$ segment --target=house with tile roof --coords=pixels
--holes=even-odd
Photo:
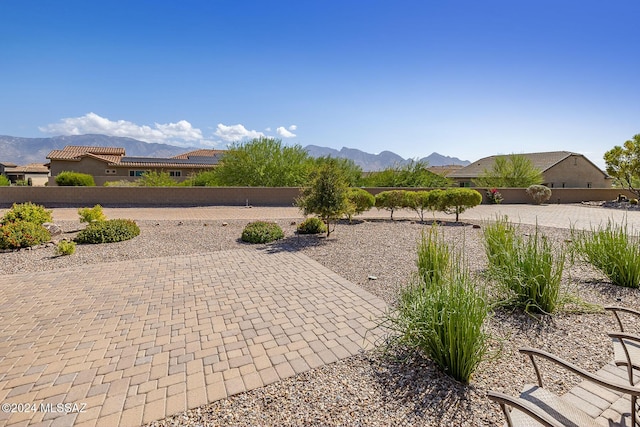
[[[31,186],[43,186],[47,184],[49,176],[49,169],[47,165],[43,164],[33,163],[25,165],[17,165],[13,163],[5,162],[0,162],[0,175],[6,176],[13,185],[20,182],[24,182]]]
[[[608,175],[582,154],[565,151],[529,153],[519,154],[527,158],[541,171],[544,178],[543,185],[552,188],[611,188],[612,180]],[[462,187],[474,187],[473,181],[487,170],[491,170],[495,163],[495,159],[502,156],[497,155],[483,158],[476,161],[465,167],[451,173],[447,177],[455,181]]]
[[[191,175],[204,170],[209,170],[217,165],[224,151],[222,150],[204,149],[192,151],[169,158],[141,157],[127,157],[124,148],[111,147],[67,146],[60,150],[53,150],[46,156],[50,161],[51,176],[48,185],[55,185],[55,176],[64,171],[70,171],[84,173],[92,175],[97,185],[102,185],[106,182],[126,180],[133,181],[137,179],[147,172],[166,172],[178,182],[183,181]]]

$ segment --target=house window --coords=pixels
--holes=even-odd
[[[140,177],[149,171],[143,170],[130,170],[129,172],[129,176],[132,177]]]
[[[106,175],[113,175],[117,174],[117,171],[114,169],[106,169],[105,172]]]
[[[169,171],[169,176],[172,177],[181,177],[181,171]]]
[[[592,188],[592,183],[590,182],[587,183],[587,188]]]
[[[562,184],[562,188],[565,188],[565,184],[564,181]]]

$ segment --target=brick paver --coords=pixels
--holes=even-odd
[[[374,329],[375,321],[386,308],[385,303],[300,253],[239,250],[194,255],[100,264],[77,268],[4,276],[0,294],[0,403],[35,404],[36,412],[8,413],[0,411],[0,425],[135,426],[235,394],[267,385],[293,375],[354,354],[362,348],[370,348],[381,332]],[[491,220],[506,214],[514,222],[564,228],[591,228],[610,221],[626,221],[634,230],[640,230],[640,211],[625,212],[578,205],[482,205],[465,212],[461,220]],[[184,208],[105,208],[106,217],[151,220],[302,219],[298,208],[218,207]],[[577,388],[565,397],[596,413],[605,403],[591,399],[594,390]],[[77,208],[54,208],[54,220],[78,220]],[[388,218],[387,212],[374,210],[366,213],[364,218]],[[626,403],[621,399],[618,406],[600,415],[601,419],[617,409],[622,413]],[[416,219],[414,212],[399,211],[394,217]],[[437,218],[450,220],[454,217],[436,213]],[[609,402],[614,398],[604,393],[598,395]]]
[[[30,413],[0,413],[0,425],[34,425],[40,422],[73,425],[135,426],[238,393],[257,388],[310,369],[357,353],[362,348],[372,348],[381,331],[372,330],[386,307],[385,303],[300,253],[263,251],[248,249],[92,265],[44,272],[4,276],[0,293],[0,396],[2,403],[35,404],[37,411]],[[71,404],[70,413],[42,411],[59,403]],[[333,339],[335,330],[347,340]]]

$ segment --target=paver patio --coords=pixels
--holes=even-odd
[[[300,253],[246,249],[191,255],[88,265],[84,267],[5,276],[0,291],[0,403],[36,404],[36,412],[0,413],[0,425],[135,426],[271,383],[296,374],[355,354],[364,348],[371,348],[381,332],[370,331],[386,307],[385,303]],[[44,412],[48,403],[78,404],[82,413]]]

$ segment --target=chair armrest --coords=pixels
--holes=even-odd
[[[640,335],[633,334],[622,332],[615,332],[611,333],[608,333],[608,336],[613,339],[623,339],[634,342],[640,343]]]
[[[519,351],[524,354],[528,355],[531,360],[537,375],[539,387],[543,387],[541,375],[534,359],[534,356],[540,357],[548,360],[562,367],[584,379],[592,382],[606,388],[622,393],[627,394],[631,396],[640,397],[640,388],[613,382],[593,374],[569,362],[563,360],[550,353],[541,350],[530,348],[521,348]]]
[[[620,312],[630,314],[638,317],[638,322],[640,322],[640,311],[624,307],[618,306],[605,306],[604,309],[613,313],[617,321],[621,331],[624,332],[624,327],[620,318],[619,314]]]
[[[552,418],[533,404],[525,400],[513,397],[499,392],[489,391],[487,394],[488,398],[500,404],[507,420],[508,425],[511,426],[511,418],[505,406],[509,406],[518,410],[526,414],[546,427],[563,427],[563,424]]]

